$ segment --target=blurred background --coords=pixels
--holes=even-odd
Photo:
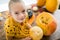
[[[0,40],[5,40],[5,34],[3,28],[4,27],[4,23],[6,19],[6,17],[8,14],[7,13],[9,13],[9,11],[8,11],[9,9],[8,9],[8,3],[9,3],[9,0],[0,0]],[[43,37],[43,39],[42,40],[60,40],[60,9],[58,5],[58,9],[55,11],[53,16],[56,18],[57,21],[57,29],[56,32],[52,35],[50,37]],[[26,6],[31,5],[31,4],[36,4],[37,0],[23,0],[25,3]],[[60,1],[60,0],[59,0]],[[59,3],[60,3],[60,2]]]
[[[0,3],[0,12],[8,10],[8,6],[9,0],[1,0]],[[28,5],[36,3],[36,0],[22,0],[24,1],[26,5]]]

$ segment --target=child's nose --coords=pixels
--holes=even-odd
[[[24,17],[24,14],[20,13],[19,16],[20,17]]]

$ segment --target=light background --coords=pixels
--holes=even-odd
[[[0,12],[8,10],[8,6],[9,0],[0,0]],[[36,3],[36,0],[22,0],[24,1],[26,5],[28,5]]]

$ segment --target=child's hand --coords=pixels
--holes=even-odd
[[[31,38],[29,37],[27,37],[23,39],[21,40],[31,40]]]
[[[26,37],[25,40],[31,40],[31,38],[30,37]]]
[[[32,27],[29,23],[26,24],[30,30],[31,26]]]

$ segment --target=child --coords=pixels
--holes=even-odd
[[[31,40],[31,38],[29,36],[29,30],[31,27],[32,26],[27,23],[28,19],[28,17],[26,16],[28,16],[26,12],[25,6],[22,0],[10,0],[9,5],[10,17],[7,18],[5,23],[5,27],[4,27],[6,34],[6,40]]]

